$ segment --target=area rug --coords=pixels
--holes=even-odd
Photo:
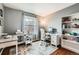
[[[29,49],[26,54],[27,55],[49,55],[58,49],[57,47],[50,45],[46,47],[45,44],[45,42],[40,41],[32,43],[32,47],[31,45]]]

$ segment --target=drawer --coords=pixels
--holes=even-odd
[[[57,40],[57,36],[51,36],[51,40],[56,41]]]
[[[55,43],[57,43],[57,39],[58,38],[54,37],[51,39],[51,43],[57,44]]]
[[[2,43],[0,45],[0,48],[3,48],[11,46],[16,45],[17,41],[12,41],[8,42]]]
[[[56,40],[51,40],[51,44],[57,45],[57,44]]]

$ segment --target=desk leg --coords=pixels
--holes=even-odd
[[[18,42],[16,40],[16,55],[18,55]]]

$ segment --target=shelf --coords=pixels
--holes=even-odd
[[[79,29],[79,28],[75,28],[73,27],[70,29]]]
[[[62,29],[64,30],[67,29],[65,30],[72,29],[79,29],[79,28],[75,28],[74,27],[70,28],[66,28]]]
[[[67,30],[72,28],[64,28],[63,30],[67,29]]]
[[[74,41],[70,40],[67,40],[63,39],[64,41],[69,42],[75,44],[79,44],[79,42],[72,40]]]
[[[69,35],[72,37],[79,37],[79,36]]]
[[[72,21],[64,21],[66,22],[61,22],[64,23],[72,23]]]

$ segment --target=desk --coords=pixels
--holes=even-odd
[[[3,39],[0,39],[0,48],[4,48],[9,47],[15,45],[16,45],[16,50],[17,50],[17,36],[12,36],[12,38],[5,39],[1,38]],[[17,51],[16,51],[16,52],[17,52]]]

